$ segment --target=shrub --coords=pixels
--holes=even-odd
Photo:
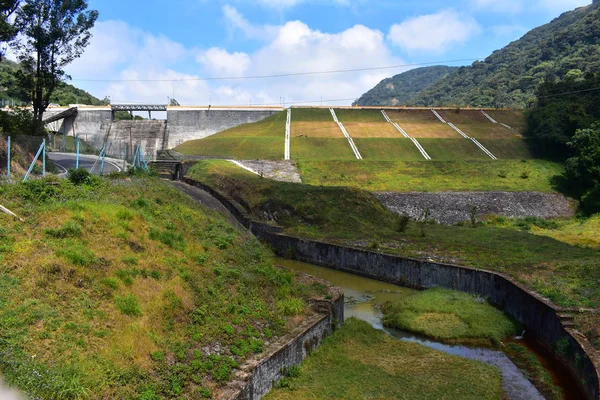
[[[87,169],[70,169],[67,176],[68,180],[75,185],[92,185],[97,183],[97,178],[92,175]]]
[[[509,174],[505,171],[500,171],[498,174],[499,177],[503,179],[506,179],[508,175]]]
[[[115,303],[116,307],[120,311],[124,314],[130,316],[140,316],[142,315],[137,299],[131,294],[125,296],[117,296]]]
[[[396,230],[401,233],[405,232],[408,227],[409,223],[411,219],[409,215],[405,213],[404,213],[399,216],[398,221],[397,228]]]
[[[525,171],[520,175],[521,179],[528,179],[530,176],[529,172],[527,171]]]

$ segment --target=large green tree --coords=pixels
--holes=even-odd
[[[15,47],[18,52],[18,57],[22,67],[19,76],[20,83],[29,93],[35,120],[41,123],[43,114],[50,103],[51,96],[62,81],[71,78],[65,73],[64,68],[80,56],[91,40],[91,31],[98,17],[98,11],[88,9],[87,0],[24,0],[22,5],[16,12],[16,27],[21,31],[23,38],[15,43]]]
[[[583,210],[591,213],[600,212],[600,124],[594,124],[591,128],[578,130],[571,140],[568,144],[574,151],[577,155],[566,160],[566,175],[571,185],[576,187],[581,197]]]
[[[18,8],[20,4],[20,0],[0,0],[0,45],[2,46],[0,49],[0,62],[3,59],[5,50],[4,45],[7,43],[12,41],[18,32],[15,26],[11,21],[12,16]]]

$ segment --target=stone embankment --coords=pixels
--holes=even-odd
[[[563,320],[564,310],[506,275],[472,268],[400,257],[371,251],[295,237],[283,234],[283,228],[255,221],[232,199],[209,186],[190,179],[185,179],[186,183],[205,190],[219,200],[238,220],[245,228],[250,230],[254,235],[267,243],[277,255],[407,287],[421,289],[440,287],[479,295],[486,298],[520,323],[566,366],[579,383],[588,400],[600,400],[599,374],[600,368],[600,354],[583,335],[575,330]]]
[[[399,214],[405,214],[416,220],[422,219],[427,211],[429,218],[439,223],[451,225],[470,220],[472,207],[475,207],[475,214],[478,220],[491,215],[503,216],[513,218],[521,217],[558,218],[567,218],[575,215],[575,205],[573,201],[560,194],[533,192],[449,192],[427,193],[406,193],[384,192],[375,194],[381,202],[390,210]]]

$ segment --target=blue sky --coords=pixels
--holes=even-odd
[[[576,7],[589,4],[592,0],[461,0],[452,2],[433,0],[412,1],[322,0],[171,0],[168,4],[161,0],[89,0],[90,7],[100,10],[100,18],[94,30],[94,39],[82,58],[68,68],[74,84],[99,97],[110,96],[113,102],[146,102],[163,103],[173,94],[180,103],[189,105],[220,104],[225,105],[278,104],[285,98],[286,105],[304,101],[345,99],[334,104],[348,104],[382,79],[411,68],[338,74],[251,80],[199,80],[206,77],[241,77],[282,73],[350,69],[437,62],[452,60],[482,58],[532,29]],[[470,61],[451,64],[464,65]]]

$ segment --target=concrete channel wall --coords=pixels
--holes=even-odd
[[[421,289],[440,287],[476,294],[489,299],[533,333],[541,343],[566,365],[580,385],[588,400],[600,400],[599,380],[600,360],[597,352],[589,342],[577,332],[563,326],[559,315],[562,309],[517,282],[508,276],[497,273],[465,267],[424,261],[390,255],[354,248],[294,237],[282,234],[282,228],[255,221],[238,205],[228,196],[202,183],[189,179],[185,179],[186,183],[207,191],[216,198],[247,228],[256,236],[270,245],[277,255],[411,288]],[[568,346],[561,346],[562,352],[556,351],[558,342],[568,342]]]
[[[269,393],[275,383],[285,377],[289,369],[300,364],[312,351],[320,346],[323,340],[329,336],[337,327],[344,323],[344,297],[342,292],[334,290],[334,297],[332,301],[323,300],[313,301],[312,308],[318,313],[309,317],[291,332],[267,348],[265,352],[256,359],[251,359],[241,366],[233,381],[220,391],[218,400],[257,400]]]

